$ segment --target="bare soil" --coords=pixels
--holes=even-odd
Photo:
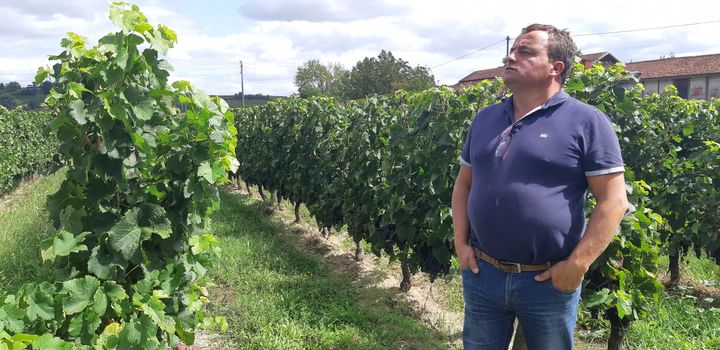
[[[426,274],[418,273],[412,277],[412,288],[406,293],[401,292],[399,288],[402,278],[399,263],[391,263],[385,258],[379,258],[371,253],[364,253],[361,261],[355,261],[355,245],[345,232],[331,234],[327,237],[323,237],[318,228],[311,223],[306,222],[294,223],[294,212],[286,208],[274,206],[274,210],[264,210],[263,214],[275,217],[288,228],[283,235],[308,255],[319,257],[331,273],[350,277],[353,285],[360,289],[394,290],[392,302],[405,304],[410,306],[412,314],[423,322],[429,328],[448,337],[449,349],[462,349],[461,336],[463,320],[462,312],[451,311],[442,302],[443,298],[436,284],[432,284]],[[234,193],[247,195],[245,187],[229,187]],[[373,301],[360,299],[360,303],[367,303],[366,307],[374,307]],[[253,199],[261,200],[255,190]],[[206,349],[200,343],[198,338],[199,348]],[[290,205],[283,201],[283,205]]]

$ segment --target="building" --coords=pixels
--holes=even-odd
[[[500,66],[495,68],[479,70],[474,72],[463,78],[456,84],[451,87],[455,88],[459,88],[470,85],[476,84],[483,80],[494,79],[497,77],[502,77],[504,66]],[[587,68],[598,63],[605,65],[613,65],[620,62],[615,56],[607,52],[600,52],[598,53],[594,53],[581,56],[581,63]]]
[[[628,63],[624,64],[627,70],[638,73],[642,84],[644,85],[646,94],[661,92],[672,83],[677,88],[679,96],[688,99],[701,99],[720,98],[720,54],[710,54],[687,57],[675,57]]]
[[[720,53],[686,57],[675,57],[644,61],[626,63],[625,68],[629,71],[636,73],[644,86],[646,94],[661,92],[668,86],[672,84],[677,88],[679,96],[688,99],[700,99],[709,100],[713,98],[720,98]],[[503,66],[476,71],[463,78],[452,87],[457,89],[465,86],[475,84],[483,80],[492,79],[502,76]],[[607,64],[614,64],[620,62],[616,57],[607,52],[600,52],[581,56],[581,63],[587,68],[596,63]]]

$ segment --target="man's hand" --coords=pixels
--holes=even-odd
[[[536,281],[545,281],[550,278],[552,283],[558,290],[571,291],[577,289],[582,281],[584,274],[589,267],[606,248],[613,238],[619,224],[623,217],[628,205],[627,201],[624,177],[622,172],[587,177],[590,190],[597,200],[597,204],[594,209],[588,222],[586,232],[567,260],[562,261],[535,277]]]
[[[480,271],[476,261],[475,257],[474,252],[471,246],[467,244],[456,244],[456,252],[458,257],[458,261],[462,270],[469,268],[476,274]]]
[[[580,285],[583,279],[583,277],[587,269],[571,260],[565,260],[557,263],[547,270],[535,277],[535,281],[542,282],[550,279],[554,287],[560,291],[569,292],[575,291]]]

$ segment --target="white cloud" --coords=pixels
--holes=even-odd
[[[556,5],[528,0],[515,2],[452,0],[385,0],[355,1],[311,0],[288,1],[274,0],[249,0],[241,5],[229,0],[179,0],[173,3],[157,0],[138,0],[139,6],[153,24],[162,23],[177,31],[179,42],[166,58],[176,67],[172,77],[186,79],[212,94],[230,94],[240,91],[239,60],[245,64],[245,92],[287,95],[296,91],[293,82],[295,70],[305,61],[316,58],[326,63],[338,62],[349,68],[365,57],[376,56],[383,48],[414,65],[431,66],[438,83],[453,84],[474,70],[499,66],[505,51],[505,36],[515,37],[523,26],[533,23],[551,23],[571,30],[572,34],[593,33],[715,20],[720,10],[720,2],[705,0],[671,8],[648,0],[630,2],[613,0],[597,3]],[[17,80],[23,84],[30,83],[38,65],[44,64],[47,56],[62,51],[58,43],[68,30],[89,37],[91,44],[113,28],[107,17],[107,5],[104,1],[86,0],[69,2],[32,0],[18,1],[0,0],[0,11],[5,19],[0,24],[0,39],[4,43],[0,55],[0,81]],[[720,52],[720,43],[715,36],[720,29],[720,23],[620,34],[576,37],[577,44],[585,53],[608,51],[623,61],[652,59],[673,53],[677,56]],[[496,45],[458,60],[454,59],[499,41]]]
[[[10,0],[1,0],[0,6],[3,10],[12,8],[16,12],[39,18],[43,18],[52,17],[57,14],[63,14],[69,17],[80,18],[91,20],[99,12],[105,11],[107,7],[107,2],[94,0],[78,0],[68,1],[46,0],[24,0],[20,1]]]
[[[240,7],[239,13],[248,18],[264,21],[305,21],[320,22],[335,21],[339,22],[365,19],[396,14],[404,9],[403,7],[377,0],[352,1],[332,0],[296,0],[292,1],[274,0],[249,0]]]

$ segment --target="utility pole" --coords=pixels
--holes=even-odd
[[[506,57],[505,55],[506,59],[509,54],[509,44],[510,38],[508,35],[506,38]]]
[[[245,106],[244,85],[243,64],[242,60],[241,59],[240,61],[240,65],[241,83],[241,90],[242,108],[246,107]]]

